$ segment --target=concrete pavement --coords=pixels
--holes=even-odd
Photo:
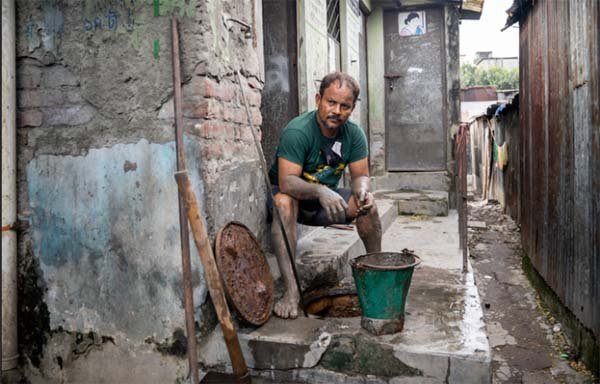
[[[386,229],[383,239],[383,251],[400,251],[405,248],[412,250],[424,260],[415,271],[407,300],[405,329],[401,333],[383,336],[373,336],[360,327],[360,317],[338,318],[300,318],[293,320],[284,320],[273,317],[261,328],[241,328],[239,332],[242,349],[254,376],[281,382],[339,383],[388,383],[392,384],[413,383],[491,383],[491,355],[483,321],[478,292],[471,272],[464,275],[461,271],[462,261],[458,246],[458,218],[454,210],[446,217],[406,216],[396,217],[396,207],[392,202],[381,201],[379,207]],[[319,282],[349,281],[351,274],[347,261],[365,251],[355,231],[320,228],[301,241],[298,253],[298,263],[303,287],[313,287]],[[205,368],[214,367],[229,370],[228,359],[220,329],[216,329],[207,342],[200,347],[200,358]]]

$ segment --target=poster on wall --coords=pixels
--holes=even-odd
[[[411,12],[400,12],[398,15],[399,32],[400,36],[415,36],[424,35],[426,32],[426,11],[413,11]]]

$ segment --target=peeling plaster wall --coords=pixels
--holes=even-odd
[[[181,306],[182,289],[180,272],[179,227],[177,205],[177,186],[173,183],[175,143],[151,144],[144,139],[135,144],[118,144],[110,148],[92,149],[84,156],[41,155],[33,159],[27,166],[27,175],[32,223],[33,253],[39,259],[41,272],[47,288],[45,295],[46,303],[50,309],[50,329],[92,330],[104,335],[120,335],[139,342],[152,335],[159,340],[169,338],[173,329],[185,322]],[[202,270],[196,250],[192,248],[193,275],[195,292],[195,303],[202,303],[206,297],[206,286],[203,281]],[[197,143],[188,140],[187,152],[193,184],[202,188],[197,165],[201,164],[200,151]],[[202,189],[195,192],[202,197]]]
[[[186,162],[213,240],[219,226],[233,219],[245,223],[261,241],[265,241],[265,189],[234,70],[240,70],[253,124],[261,126],[260,108],[264,74],[262,54],[262,19],[260,2],[237,0],[207,1],[200,0],[66,1],[23,0],[17,3],[17,76],[19,277],[20,361],[28,377],[35,381],[81,381],[86,377],[98,378],[96,367],[118,361],[121,368],[102,379],[108,382],[175,381],[185,375],[181,329],[185,329],[181,282],[181,265],[175,167],[170,15],[179,17],[183,94]],[[201,265],[192,242],[194,301],[200,340],[215,326],[215,316],[207,296]],[[238,25],[227,20],[232,17],[255,26],[248,39]]]
[[[321,79],[330,72],[328,63],[327,21],[326,0],[298,0],[297,3],[298,75],[299,109],[300,113],[315,109],[314,98],[319,89]]]

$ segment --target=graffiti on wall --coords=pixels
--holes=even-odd
[[[141,45],[139,28],[141,24],[136,22],[136,14],[143,18],[145,13],[150,13],[155,17],[177,15],[181,17],[195,17],[199,0],[117,0],[109,1],[103,4],[93,0],[85,0],[82,4],[82,13],[81,24],[83,31],[89,34],[100,32],[116,32],[123,31],[131,33],[131,46],[137,49]],[[65,31],[65,20],[63,5],[57,2],[48,1],[44,3],[41,15],[30,14],[23,30],[29,52],[41,47],[46,51],[57,53],[60,43]],[[152,40],[151,44],[153,55],[157,57],[156,42]]]
[[[89,32],[96,30],[102,30],[107,29],[114,32],[117,29],[120,18],[124,16],[116,9],[109,8],[104,15],[97,15],[92,19],[84,18],[84,31]],[[133,8],[127,8],[124,23],[126,30],[131,31],[133,30],[135,23],[133,16]]]
[[[98,8],[93,1],[89,0],[84,5],[84,9],[83,28],[86,33],[94,33],[98,31],[104,31],[115,32],[121,29],[127,32],[131,33],[130,39],[131,45],[134,49],[139,49],[142,44],[142,40],[140,30],[140,26],[145,23],[136,23],[136,12],[141,18],[145,14],[144,10],[151,10],[152,17],[158,17],[176,15],[183,17],[195,17],[198,0],[120,0],[110,5],[107,9]],[[160,39],[152,39],[149,44],[152,50],[152,54],[155,59],[160,57]]]

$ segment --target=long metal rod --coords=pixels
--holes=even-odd
[[[187,215],[191,227],[192,233],[200,258],[204,270],[204,274],[210,296],[216,311],[223,334],[228,352],[231,360],[233,372],[238,383],[250,383],[251,379],[249,373],[241,348],[235,327],[232,320],[228,307],[224,289],[206,229],[206,224],[200,213],[200,209],[194,192],[191,185],[187,171],[182,171],[175,174],[175,178],[177,182],[180,193],[183,197]]]
[[[190,374],[192,384],[197,384],[199,380],[197,361],[197,354],[192,286],[191,279],[191,268],[188,223],[184,201],[180,190],[178,196],[181,251],[182,262],[183,284],[184,303],[187,337],[187,351]],[[178,22],[174,16],[172,19],[172,51],[173,73],[174,97],[174,108],[176,139],[177,171],[185,171],[185,160],[183,134],[182,98]]]
[[[1,218],[2,232],[2,310],[1,314],[2,332],[2,371],[10,370],[17,367],[19,353],[18,349],[17,328],[18,321],[17,314],[17,234],[14,229],[17,216],[17,190],[16,155],[17,151],[16,140],[16,80],[15,41],[16,36],[15,23],[15,0],[2,0],[2,93],[1,98],[2,132],[2,163],[2,206]]]
[[[255,146],[258,153],[261,164],[261,168],[267,189],[273,202],[273,214],[279,222],[285,245],[288,254],[297,288],[299,293],[300,305],[302,309],[304,316],[308,317],[302,294],[302,292],[292,251],[284,224],[278,209],[274,201],[270,180],[267,171],[267,167],[265,157],[259,142],[251,117],[239,71],[236,70],[237,81],[240,87],[242,98],[247,115],[249,124],[254,141]]]

